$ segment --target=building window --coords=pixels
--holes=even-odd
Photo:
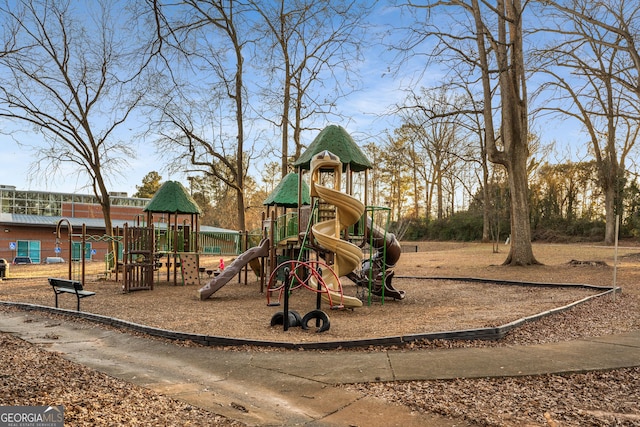
[[[99,199],[92,195],[83,195],[63,193],[53,193],[37,191],[23,191],[3,189],[0,192],[0,209],[1,213],[34,215],[43,216],[63,216],[63,203],[70,207],[72,215],[75,210],[74,205],[90,205],[99,206]],[[137,207],[144,208],[150,199],[131,198],[118,196],[111,196],[111,205],[116,206]]]

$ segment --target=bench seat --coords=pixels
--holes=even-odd
[[[77,299],[77,311],[80,311],[80,299],[83,298],[92,296],[96,294],[95,292],[84,290],[81,282],[79,281],[66,279],[54,278],[48,278],[49,283],[52,287],[54,291],[55,295],[55,307],[58,308],[58,295],[64,293],[75,294]]]

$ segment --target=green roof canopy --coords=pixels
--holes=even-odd
[[[198,205],[180,182],[174,181],[166,181],[160,188],[144,209],[143,212],[162,213],[189,214],[200,214],[201,211]]]
[[[304,170],[310,170],[310,163],[313,156],[325,150],[327,150],[338,156],[343,164],[343,170],[346,170],[347,163],[353,172],[360,172],[368,169],[372,169],[372,165],[345,129],[337,125],[329,125],[321,131],[307,149],[293,165],[297,167],[301,167]]]
[[[270,206],[275,205],[290,208],[294,208],[298,207],[298,173],[288,173],[263,202],[263,205]],[[302,184],[302,205],[310,205],[310,193],[308,184],[303,181]]]

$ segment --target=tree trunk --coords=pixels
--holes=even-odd
[[[236,167],[237,197],[238,223],[238,229],[244,232],[246,227],[245,220],[245,205],[244,194],[245,190],[244,181],[245,174],[244,153],[244,126],[243,122],[244,114],[244,102],[243,63],[242,48],[237,38],[234,26],[234,30],[231,34],[236,57],[236,67],[234,95],[236,107],[237,139]]]
[[[105,234],[109,236],[113,237],[114,231],[112,223],[111,212],[110,196],[103,179],[98,169],[100,167],[96,165],[96,176],[94,179],[94,183],[93,188],[94,194],[100,202],[105,226]],[[114,240],[112,238],[109,242],[109,252],[114,254],[115,259],[117,260],[117,248]]]
[[[245,213],[245,207],[244,192],[242,188],[238,188],[236,191],[237,195],[238,217],[238,229],[241,231],[245,231],[246,226]]]
[[[281,176],[283,180],[288,172],[288,161],[289,119],[290,97],[290,84],[288,78],[285,81],[285,86],[283,103],[284,105],[282,117],[282,137],[281,170]],[[288,76],[288,68],[287,70],[287,74]]]
[[[483,199],[482,214],[483,218],[482,233],[482,240],[481,238],[482,243],[488,243],[490,240],[490,212],[489,203],[490,199],[489,192],[487,186],[487,182],[482,190],[483,194]]]
[[[472,0],[472,11],[476,26],[476,39],[482,79],[484,102],[485,137],[488,157],[491,162],[504,165],[507,170],[511,201],[511,245],[509,255],[502,265],[530,265],[539,264],[533,254],[531,239],[527,166],[527,160],[529,155],[528,142],[528,112],[522,36],[522,6],[519,0],[499,0],[496,6],[498,34],[497,38],[493,37],[482,19],[482,10],[478,0]],[[500,91],[500,111],[502,120],[499,127],[502,149],[498,149],[496,131],[493,119],[493,91],[491,85],[492,68],[489,64],[490,54],[494,55],[499,71],[497,78]],[[492,47],[492,51],[487,50],[486,39]]]
[[[615,201],[616,197],[615,192],[615,186],[610,186],[605,189],[605,237],[604,241],[605,245],[612,246],[615,242]]]
[[[481,150],[482,154],[482,191],[483,199],[482,212],[483,216],[482,239],[482,243],[488,243],[490,240],[490,225],[491,217],[490,219],[491,212],[490,203],[491,197],[489,193],[489,172],[487,162],[486,150],[484,148]]]
[[[443,193],[442,172],[441,167],[442,166],[438,165],[438,173],[436,178],[437,186],[436,184],[437,198],[437,217],[439,220],[443,218],[444,203],[443,202]]]
[[[288,47],[284,38],[284,20],[281,19],[281,39],[281,46],[283,53],[285,69],[284,86],[283,100],[282,121],[281,125],[282,129],[282,137],[281,170],[282,179],[284,179],[288,172],[289,130],[289,122],[291,103],[291,62],[288,53]]]
[[[414,149],[412,147],[411,153],[413,166],[412,169],[412,179],[414,198],[414,218],[419,218],[419,176],[418,171],[415,160],[417,157]]]
[[[518,266],[539,264],[534,256],[531,243],[531,232],[529,215],[528,184],[528,179],[526,171],[527,154],[522,152],[522,150],[515,150],[513,154],[512,158],[507,167],[511,204],[511,222],[510,251],[503,265],[518,265]]]

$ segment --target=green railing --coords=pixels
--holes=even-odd
[[[115,257],[113,252],[108,252],[105,256],[105,271],[110,271],[114,268],[116,264]]]
[[[275,229],[275,241],[279,242],[286,239],[297,237],[299,233],[298,226],[298,212],[291,212],[284,215],[279,216],[276,220]]]
[[[204,254],[227,255],[237,255],[241,253],[242,249],[242,234],[235,232],[200,232],[198,245],[200,252]]]

